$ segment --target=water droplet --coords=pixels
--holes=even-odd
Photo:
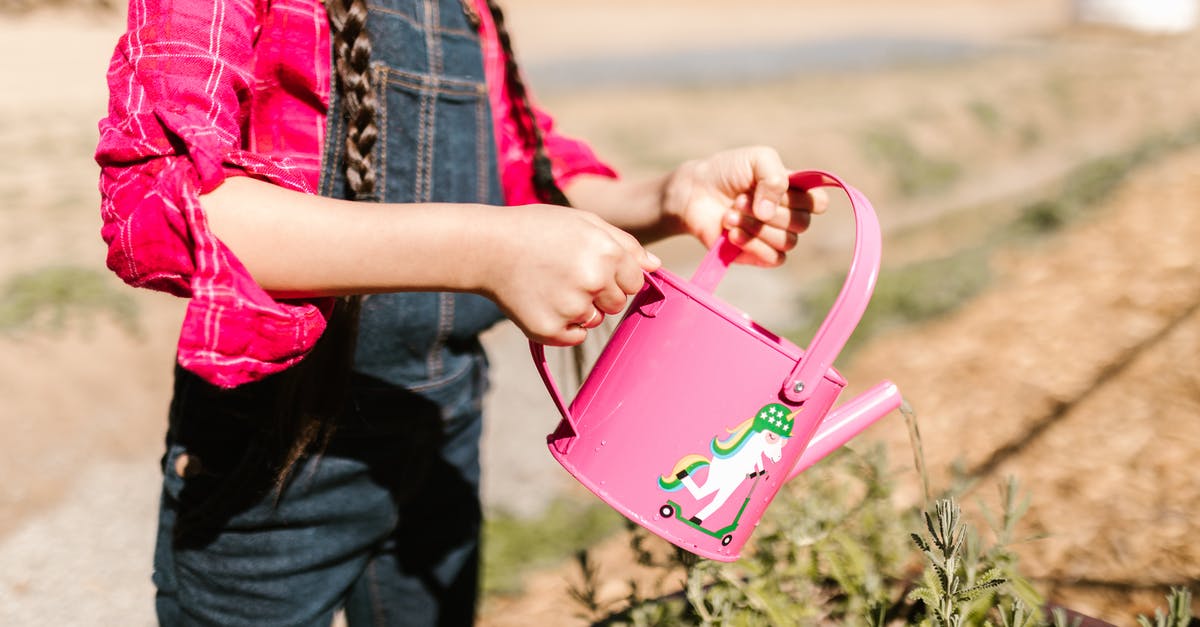
[[[606,440],[601,440],[601,446],[607,445],[606,444]]]

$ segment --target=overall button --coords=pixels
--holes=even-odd
[[[203,472],[203,467],[199,457],[185,452],[180,454],[176,459],[174,463],[174,473],[181,478],[187,479],[195,477],[199,475]]]

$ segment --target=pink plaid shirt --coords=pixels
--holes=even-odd
[[[218,187],[228,176],[254,176],[291,189],[316,193],[330,79],[328,22],[321,0],[130,0],[127,31],[120,39],[109,67],[109,116],[102,121],[96,158],[101,167],[101,233],[109,248],[107,265],[129,284],[190,297],[176,353],[180,364],[219,386],[232,387],[282,370],[304,357],[324,329],[330,299],[277,301],[259,287],[238,260],[210,231],[197,196]],[[504,81],[505,59],[484,0],[475,0],[480,16],[486,78],[489,86],[502,183],[508,204],[537,202],[530,181],[532,160],[509,113],[514,103]],[[554,133],[551,118],[538,112],[558,181],[583,173],[616,176],[585,144]]]

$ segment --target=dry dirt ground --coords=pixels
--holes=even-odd
[[[894,68],[822,71],[727,89],[666,85],[540,90],[565,129],[587,137],[624,172],[640,175],[687,157],[742,143],[776,144],[791,165],[836,170],[873,198],[889,237],[886,261],[932,256],[969,242],[990,220],[978,215],[949,227],[934,219],[954,210],[990,202],[1002,215],[1086,159],[1127,149],[1151,134],[1176,130],[1200,117],[1200,41],[1194,36],[1158,38],[1068,27],[1067,3],[925,0],[900,7],[884,2],[757,2],[749,12],[741,2],[574,3],[522,0],[509,11],[522,51],[533,70],[612,50],[651,57],[666,51],[728,45],[896,35],[968,42],[974,47],[958,59]],[[920,413],[929,466],[941,474],[955,461],[979,475],[984,488],[1009,473],[1018,476],[1034,500],[1025,525],[1048,538],[1025,548],[1021,562],[1044,589],[1066,605],[1122,625],[1158,604],[1169,584],[1194,584],[1200,575],[1196,542],[1200,493],[1191,470],[1200,442],[1195,425],[1200,396],[1196,357],[1200,344],[1199,151],[1175,153],[1138,171],[1086,221],[1037,246],[1006,250],[991,261],[996,277],[987,292],[951,316],[879,338],[862,350],[846,373],[853,388],[892,378]],[[163,418],[179,303],[157,295],[133,293],[104,277],[100,292],[133,297],[140,331],[135,338],[105,315],[114,300],[104,298],[57,331],[44,324],[0,337],[0,624],[151,624],[148,568]],[[0,102],[0,280],[57,266],[101,267],[92,150],[104,102],[103,71],[121,20],[101,13],[53,13],[0,18],[6,88]],[[488,339],[496,354],[496,390],[485,453],[488,504],[529,513],[569,485],[540,444],[555,420],[512,328],[501,328]],[[783,270],[734,272],[722,293],[772,329],[789,323],[794,286],[844,264],[848,227],[835,206]],[[491,601],[482,622],[493,625],[570,624],[563,568],[533,576],[521,597]],[[893,175],[895,156],[866,148],[882,138],[959,167],[952,181],[902,194]],[[908,460],[906,435],[897,416],[866,433],[897,449],[892,459]],[[600,550],[613,595],[620,595],[622,541],[618,537]],[[668,242],[659,252],[681,272],[697,257],[692,244]]]

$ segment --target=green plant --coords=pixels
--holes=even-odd
[[[1063,612],[1042,613],[1043,601],[1020,573],[1012,546],[1017,523],[1029,504],[1012,478],[1000,488],[1000,510],[996,515],[983,508],[995,539],[988,547],[965,521],[954,498],[938,499],[929,511],[919,515],[925,532],[908,534],[913,544],[904,543],[905,528],[918,525],[918,511],[898,509],[893,503],[882,448],[863,455],[844,450],[814,467],[779,493],[742,559],[731,564],[702,560],[673,548],[665,552],[647,549],[648,536],[644,531],[634,532],[633,548],[641,564],[662,570],[659,584],[678,574],[684,578],[679,589],[665,590],[659,585],[643,590],[631,581],[629,596],[617,603],[599,601],[593,592],[599,588],[598,575],[586,558],[578,559],[584,581],[572,594],[584,608],[584,615],[599,625],[720,625],[841,624],[890,625],[900,621],[914,625],[942,626],[1067,627],[1073,624]]]
[[[590,500],[583,504],[573,499],[562,498],[551,502],[540,516],[533,518],[513,516],[501,512],[490,514],[485,520],[483,534],[483,590],[485,594],[510,594],[520,591],[523,574],[537,567],[556,562],[564,556],[575,554],[601,539],[614,535],[622,526],[624,518],[598,500]]]
[[[1063,608],[1054,608],[1051,612],[1051,625],[1054,627],[1080,627],[1083,618],[1075,617],[1071,617]]]
[[[920,151],[905,132],[897,128],[880,127],[867,131],[861,138],[863,152],[871,159],[889,168],[892,173],[893,183],[901,196],[912,197],[945,190],[961,178],[961,169],[955,162],[932,157]]]
[[[1018,600],[1006,608],[1001,609],[998,613],[1001,627],[1034,627],[1040,624],[1040,614],[1035,611],[1031,611],[1024,603]]]
[[[1022,208],[1012,230],[1015,235],[1038,234],[1052,232],[1082,217],[1108,197],[1131,173],[1168,154],[1200,142],[1200,118],[1171,133],[1149,136],[1128,150],[1086,161],[1072,169],[1062,178],[1055,193],[1030,203]]]
[[[8,279],[0,290],[0,331],[13,332],[27,330],[61,331],[72,318],[88,321],[94,313],[106,313],[118,324],[133,335],[139,332],[137,306],[128,290],[101,271],[79,266],[49,266],[14,276]]]
[[[581,584],[571,584],[568,590],[569,595],[582,607],[582,611],[577,615],[581,618],[588,620],[593,620],[602,615],[607,605],[599,596],[599,587],[598,566],[591,560],[589,552],[585,547],[577,551],[575,555],[575,561],[581,572]]]
[[[988,131],[993,133],[997,133],[1003,128],[1003,118],[1000,112],[995,106],[988,102],[981,100],[973,100],[967,104],[967,108],[970,113],[977,123]]]
[[[981,572],[977,544],[962,521],[959,506],[951,498],[936,501],[933,512],[925,512],[924,517],[928,537],[913,532],[911,538],[928,562],[924,582],[910,593],[909,598],[923,603],[927,609],[929,621],[936,627],[961,627],[973,619],[978,620],[981,611],[994,605],[993,591],[1006,582],[999,568],[990,565]]]
[[[842,353],[848,357],[874,336],[886,330],[928,320],[952,311],[982,291],[991,279],[987,249],[967,248],[945,257],[925,259],[897,267],[886,267],[881,270],[871,301]],[[801,296],[798,310],[808,313],[802,326],[785,334],[800,346],[807,345],[825,314],[833,304],[842,285],[843,277],[839,275],[818,282]]]
[[[1172,588],[1167,598],[1168,608],[1165,613],[1160,609],[1156,610],[1153,622],[1147,616],[1138,616],[1139,627],[1188,627],[1193,621],[1191,606],[1192,594],[1187,588]]]
[[[703,560],[674,548],[663,550],[661,542],[640,531],[633,532],[633,548],[639,562],[660,572],[659,585],[642,589],[630,582],[630,593],[619,610],[598,618],[598,625],[764,625],[809,624],[823,621],[860,622],[870,616],[881,617],[893,605],[911,557],[905,550],[904,527],[916,512],[899,512],[891,503],[892,486],[882,446],[864,454],[842,449],[784,486],[756,531],[753,545],[746,547],[746,556],[734,564]],[[682,575],[682,587],[666,591],[661,584],[677,582]]]

